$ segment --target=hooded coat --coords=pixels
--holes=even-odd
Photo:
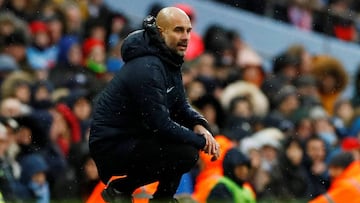
[[[250,167],[250,160],[236,148],[232,148],[227,151],[224,157],[223,164],[223,170],[224,176],[218,179],[217,182],[212,189],[207,199],[207,202],[222,202],[227,203],[225,202],[246,203],[255,203],[256,201],[255,193],[250,185],[246,181],[241,179],[237,177],[235,170],[236,167],[241,165],[245,166]]]
[[[312,73],[319,84],[328,75],[334,77],[335,81],[334,87],[332,87],[331,91],[325,91],[322,85],[319,86],[320,99],[322,104],[326,110],[330,115],[334,115],[333,114],[335,103],[341,96],[341,95],[347,86],[349,82],[349,76],[345,68],[341,62],[334,57],[326,55],[318,55],[313,57],[312,66]]]
[[[162,142],[185,143],[192,145],[201,150],[205,145],[205,138],[196,134],[191,130],[196,124],[200,124],[208,128],[207,121],[197,112],[187,102],[182,82],[181,69],[183,61],[183,57],[172,52],[168,49],[158,33],[153,29],[151,30],[147,29],[133,32],[125,40],[122,47],[122,57],[125,63],[121,70],[117,72],[114,78],[108,85],[98,96],[95,102],[89,142],[92,155],[101,155],[112,154],[111,149],[115,146],[123,151],[119,152],[126,158],[127,154],[136,143],[138,139],[154,139]]]

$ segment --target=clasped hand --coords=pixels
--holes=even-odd
[[[220,155],[220,146],[217,141],[216,141],[212,135],[206,128],[201,125],[196,125],[194,128],[194,132],[201,135],[205,137],[206,142],[205,146],[202,150],[206,153],[212,156],[211,160],[214,161],[218,159]]]

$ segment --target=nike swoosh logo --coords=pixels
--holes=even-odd
[[[169,88],[168,87],[166,91],[167,93],[171,92],[174,88],[174,86],[173,86]]]

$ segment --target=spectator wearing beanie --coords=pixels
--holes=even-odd
[[[87,38],[83,43],[84,64],[86,68],[90,69],[92,71],[97,74],[101,74],[105,72],[106,72],[105,60],[106,58],[105,46],[104,42],[98,39],[94,38]]]
[[[14,59],[21,69],[28,70],[30,69],[26,56],[26,50],[28,45],[28,41],[26,36],[24,32],[20,30],[19,31],[15,31],[4,37],[3,46],[3,53],[8,55],[14,58]]]
[[[74,89],[83,88],[95,92],[102,88],[103,84],[96,78],[96,73],[89,69],[84,67],[83,60],[83,51],[78,37],[74,35],[66,35],[60,40],[59,45],[58,63],[57,63],[56,67],[50,70],[48,79],[52,82],[55,88],[65,88]],[[60,74],[63,77],[59,77]]]
[[[57,61],[58,47],[52,44],[48,28],[45,22],[36,20],[30,23],[29,28],[31,32],[32,38],[32,43],[27,49],[27,59],[29,62],[31,68],[36,71],[41,70],[46,70],[50,69],[54,67]]]
[[[284,132],[288,134],[294,131],[295,124],[292,118],[296,111],[299,106],[299,99],[297,95],[297,91],[295,87],[291,85],[284,85],[272,99],[274,104],[275,104],[275,108],[265,117],[263,122],[265,127],[274,127],[278,128]]]
[[[359,138],[355,137],[345,137],[341,142],[341,147],[342,151],[349,152],[353,154],[354,160],[359,161],[360,159],[360,143]]]
[[[27,47],[26,52],[26,58],[30,67],[26,70],[34,76],[34,79],[43,80],[47,80],[48,76],[48,70],[53,68],[55,66],[57,53],[58,51],[56,46],[52,44],[49,33],[47,27],[45,23],[41,21],[34,21],[30,23],[29,28],[31,32],[31,44]]]
[[[30,154],[24,157],[20,160],[20,164],[23,170],[22,171],[20,181],[28,188],[28,192],[23,194],[23,198],[30,200],[35,200],[39,203],[50,203],[50,190],[48,182],[46,176],[46,174],[49,168],[44,158],[39,154]]]
[[[217,182],[211,189],[207,199],[209,203],[210,202],[241,202],[256,203],[256,196],[255,192],[252,187],[248,182],[249,172],[251,169],[251,164],[249,159],[236,148],[232,148],[227,151],[224,158],[222,166],[223,166],[223,177],[217,179]]]
[[[249,47],[245,47],[247,48],[243,48],[237,55],[236,64],[240,69],[241,80],[247,81],[256,85],[256,86],[261,87],[262,84],[265,78],[265,72],[263,68],[263,60],[260,56],[256,51]]]

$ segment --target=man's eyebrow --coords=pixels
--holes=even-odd
[[[182,26],[178,25],[180,26],[175,26],[174,29],[184,29],[185,30],[192,29],[192,27],[187,27],[187,28],[184,26]]]

